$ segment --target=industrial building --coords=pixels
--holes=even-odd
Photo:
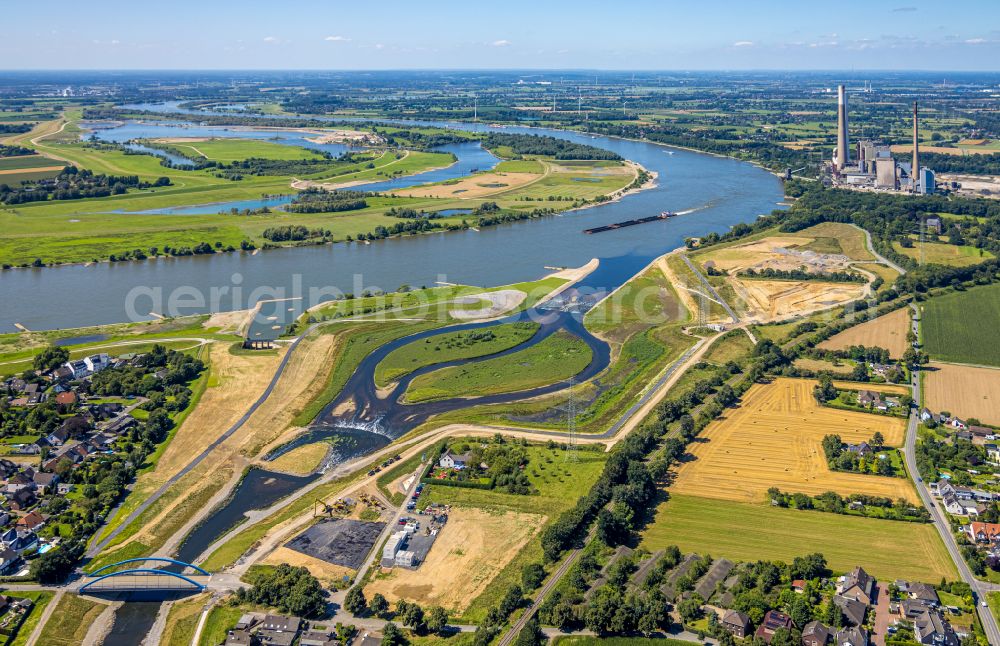
[[[913,131],[912,160],[908,163],[894,157],[888,145],[882,145],[869,139],[857,141],[852,159],[848,123],[848,96],[845,86],[839,85],[838,90],[838,120],[837,143],[830,165],[829,177],[832,184],[839,187],[931,194],[936,190],[935,174],[931,169],[919,166],[919,117],[917,101],[913,105]]]

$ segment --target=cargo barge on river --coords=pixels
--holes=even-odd
[[[635,219],[598,227],[583,230],[585,234],[590,234],[599,233],[641,224],[668,219],[677,215],[676,213],[665,211],[658,215]]]

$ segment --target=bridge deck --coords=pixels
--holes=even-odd
[[[192,590],[197,588],[196,584],[206,588],[211,577],[203,575],[184,575],[187,580],[164,574],[122,574],[99,580],[86,579],[82,581],[80,587],[90,583],[84,592],[133,591],[175,590]]]

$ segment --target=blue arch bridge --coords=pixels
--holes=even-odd
[[[211,577],[210,573],[197,566],[173,559],[161,557],[145,557],[129,559],[107,565],[87,574],[80,584],[77,592],[91,594],[129,592],[199,592],[207,588]]]

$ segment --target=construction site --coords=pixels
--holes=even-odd
[[[398,529],[390,536],[383,549],[380,563],[383,569],[391,569],[397,567],[416,569],[425,561],[439,534],[448,520],[449,506],[433,504],[415,513],[417,517],[401,517],[398,522]]]

